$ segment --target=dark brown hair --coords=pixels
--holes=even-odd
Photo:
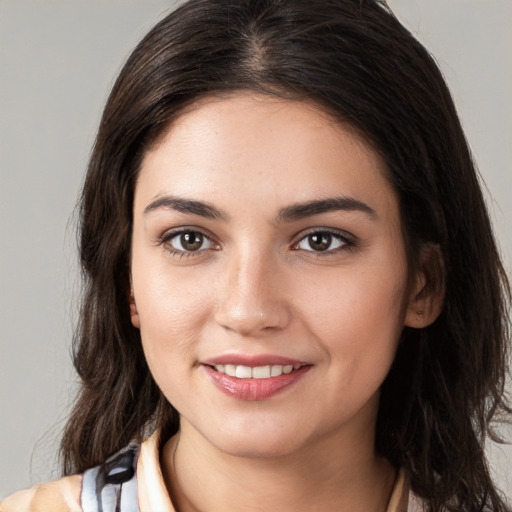
[[[81,318],[75,341],[74,361],[82,386],[62,441],[64,473],[78,472],[98,463],[136,437],[143,438],[148,429],[159,425],[169,436],[178,429],[178,416],[152,380],[142,351],[139,331],[131,325],[129,314],[129,259],[134,189],[142,155],[181,110],[201,97],[244,90],[313,102],[338,120],[355,128],[385,160],[398,195],[411,265],[416,265],[424,245],[438,246],[444,263],[436,284],[445,287],[444,309],[435,323],[423,330],[405,329],[392,369],[382,387],[376,439],[378,451],[409,474],[414,491],[424,497],[432,510],[507,510],[490,478],[483,447],[485,436],[491,432],[492,420],[508,409],[504,397],[509,319],[510,288],[500,261],[475,167],[449,92],[431,56],[396,19],[383,2],[371,0],[190,0],[162,20],[138,45],[123,68],[106,105],[86,177],[81,203],[80,255],[85,281]]]

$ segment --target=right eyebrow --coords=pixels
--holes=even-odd
[[[165,195],[159,197],[144,208],[144,216],[158,209],[171,209],[179,212],[196,215],[215,220],[229,221],[229,215],[223,211],[206,202],[182,198],[175,196]]]
[[[285,222],[300,220],[312,216],[333,211],[358,211],[363,213],[373,220],[377,220],[377,214],[375,210],[367,204],[359,200],[352,197],[341,196],[316,200],[304,203],[298,203],[281,209],[278,215],[278,221]]]

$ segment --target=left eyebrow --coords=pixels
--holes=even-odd
[[[358,211],[364,213],[372,220],[376,220],[378,216],[374,209],[362,201],[349,197],[342,196],[340,197],[329,198],[302,203],[294,204],[281,209],[277,217],[278,222],[288,222],[300,220],[311,216],[334,211]]]
[[[144,210],[144,216],[158,209],[172,209],[179,212],[196,215],[215,220],[227,221],[230,217],[226,213],[210,204],[206,202],[193,200],[174,196],[165,195],[158,198],[149,204]]]

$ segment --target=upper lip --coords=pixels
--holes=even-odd
[[[303,366],[309,363],[283,356],[268,354],[253,355],[241,354],[224,354],[200,361],[202,364],[210,366],[223,365],[231,364],[232,365],[239,365],[251,367],[257,367],[271,365],[279,365],[286,366],[291,365],[296,366],[298,365]]]

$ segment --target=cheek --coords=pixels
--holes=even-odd
[[[151,278],[147,277],[144,287],[140,289],[138,305],[140,318],[140,331],[143,349],[150,371],[157,385],[169,401],[177,406],[183,403],[183,392],[187,397],[183,383],[187,382],[197,360],[196,348],[203,322],[204,299],[200,295],[184,291],[168,284],[165,279],[158,279],[153,287]]]
[[[404,299],[406,288],[406,276],[405,265],[387,266],[388,271],[383,273],[380,265],[366,266],[358,270],[352,267],[347,271],[333,272],[333,278],[319,279],[317,275],[314,280],[305,279],[301,288],[306,291],[295,295],[301,299],[298,307],[310,330],[331,356],[344,364],[356,366],[365,364],[372,365],[379,363],[392,362],[403,326],[404,318]],[[389,268],[396,269],[390,272]]]
[[[344,406],[339,413],[343,418],[348,417],[370,400],[377,392],[388,373],[394,359],[403,325],[402,302],[405,283],[400,279],[369,279],[367,274],[358,276],[353,274],[338,282],[326,285],[321,293],[315,293],[303,307],[304,315],[308,322],[308,329],[313,335],[328,362],[326,377],[329,383],[323,392],[330,397],[331,402],[340,403],[340,395]]]
[[[203,325],[207,320],[211,300],[207,289],[185,273],[171,273],[164,257],[162,262],[145,259],[143,254],[133,254],[132,267],[132,281],[140,325],[140,330],[144,351],[152,372],[158,380],[158,373],[164,372],[177,361],[190,361],[194,345],[197,340]]]
[[[355,329],[363,332],[379,324],[388,325],[394,328],[403,321],[403,307],[405,288],[405,280],[400,277],[396,279],[388,279],[367,273],[351,272],[344,276],[337,276],[333,279],[319,283],[317,278],[309,287],[307,282],[303,288],[307,289],[307,293],[303,295],[302,306],[306,316],[317,323],[331,329],[335,332],[342,333],[348,329]]]

